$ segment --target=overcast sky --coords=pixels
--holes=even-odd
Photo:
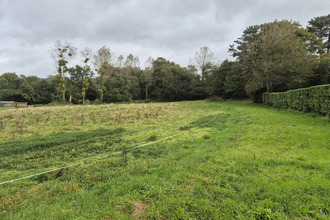
[[[231,57],[227,52],[229,45],[240,36],[245,28],[249,26],[279,20],[287,19],[300,22],[305,28],[309,19],[329,14],[330,0],[0,0],[0,74],[7,72],[16,72],[17,74],[32,75],[43,77],[54,74],[55,66],[49,54],[50,48],[54,46],[56,40],[68,41],[79,50],[89,47],[95,51],[104,45],[110,48],[116,59],[120,54],[125,57],[131,53],[139,57],[142,68],[149,56],[154,58],[162,57],[186,67],[196,51],[203,46],[207,46],[215,53],[220,61]]]

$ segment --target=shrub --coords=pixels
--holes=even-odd
[[[85,105],[90,105],[91,103],[92,102],[88,99],[85,100]]]
[[[315,86],[307,88],[292,90],[286,92],[268,93],[263,93],[263,103],[270,106],[280,108],[284,108],[295,109],[300,111],[309,112],[314,112],[323,115],[330,115],[330,84],[326,84],[328,85],[323,85]]]
[[[95,99],[93,102],[94,105],[97,105],[102,104],[100,100],[99,99]]]

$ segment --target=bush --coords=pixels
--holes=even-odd
[[[66,102],[53,101],[49,103],[48,102],[47,106],[62,106],[71,105],[73,104],[68,102],[64,101]]]
[[[287,91],[288,92],[268,93],[263,93],[263,103],[274,107],[283,108],[295,109],[300,111],[309,112],[314,112],[323,115],[330,115],[330,84],[326,84],[328,85],[323,85],[300,89]]]
[[[90,105],[91,103],[92,102],[88,99],[85,100],[85,105]]]
[[[99,99],[95,99],[93,102],[94,105],[97,105],[102,104],[100,100]]]

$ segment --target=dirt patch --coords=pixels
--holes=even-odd
[[[192,185],[195,181],[197,179],[194,178],[192,179],[188,182],[188,185]]]
[[[38,186],[32,187],[32,188],[28,190],[28,194],[34,194],[39,192],[40,191],[44,190],[45,188],[46,187],[42,184],[40,185],[36,185]]]
[[[226,100],[221,97],[215,96],[211,96],[213,97],[209,97],[207,100],[207,101],[216,102],[222,102]]]
[[[235,141],[241,136],[235,136],[230,138],[229,137],[229,141]]]
[[[132,213],[131,212],[131,217],[133,217],[135,219],[142,219],[146,218],[147,215],[146,208],[148,205],[149,204],[141,201],[134,201],[132,202],[133,206],[133,210],[134,209]]]
[[[240,133],[230,138],[229,137],[229,141],[235,141],[241,137],[243,133],[241,130]]]

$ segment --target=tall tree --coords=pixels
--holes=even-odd
[[[91,68],[89,64],[91,60],[92,56],[92,50],[89,48],[85,48],[82,52],[81,50],[81,54],[83,58],[84,67],[83,65],[84,74],[82,82],[82,87],[81,85],[82,90],[81,93],[83,97],[83,105],[85,105],[86,93],[90,85],[90,77],[94,76]]]
[[[310,32],[315,34],[316,36],[322,40],[322,47],[319,52],[322,53],[327,52],[325,53],[329,53],[330,47],[330,14],[325,16],[316,17],[308,22],[309,24],[307,27]]]
[[[131,54],[129,54],[126,58],[125,63],[124,61],[124,66],[127,67],[132,67],[130,68],[134,67],[134,56]]]
[[[207,84],[208,91],[210,96],[217,96],[225,98],[242,98],[247,97],[244,90],[245,82],[243,74],[239,64],[237,61],[233,61],[225,60],[219,67],[212,71],[212,73],[208,79],[206,80]]]
[[[68,90],[70,97],[70,104],[73,100],[73,103],[81,103],[82,95],[81,93],[82,81],[84,77],[84,68],[79,65],[75,65],[77,66],[68,69],[68,72],[70,76],[70,78],[68,81]]]
[[[115,65],[119,68],[123,68],[124,62],[124,58],[121,54],[117,59],[117,64]]]
[[[195,52],[195,57],[194,55],[193,61],[199,69],[201,74],[201,78],[203,82],[208,72],[212,67],[215,64],[216,60],[215,56],[213,51],[212,51],[206,46],[202,47],[201,47],[199,51]]]
[[[158,58],[153,61],[153,68],[154,68],[152,80],[151,96],[155,99],[167,101],[184,100],[188,100],[196,97],[194,91],[193,93],[195,83],[193,83],[195,76],[189,72],[186,68],[183,68],[173,62],[169,62],[169,61],[163,58]]]
[[[279,22],[277,21],[263,25],[261,30],[260,37],[261,42],[259,58],[257,62],[260,70],[257,74],[266,86],[267,92],[271,92],[273,89],[273,84],[286,84],[288,88],[293,87],[293,88],[303,84],[303,80],[307,77],[303,74],[311,71],[311,66],[309,60],[310,56],[306,47],[306,43],[303,38],[300,38],[296,35],[301,27],[298,23],[293,23],[284,20]]]
[[[140,98],[140,90],[139,81],[138,77],[132,75],[122,74],[113,74],[105,80],[105,85],[106,85],[108,89],[105,93],[104,100],[107,102],[118,102],[129,101]]]
[[[330,84],[330,53],[322,53],[324,54],[320,54],[319,58],[315,64],[313,70],[313,74],[309,76],[309,86],[312,86],[326,84]]]
[[[59,93],[63,94],[62,95],[62,101],[66,101],[65,95],[66,91],[66,86],[65,73],[69,71],[67,65],[68,63],[76,53],[76,48],[71,45],[71,43],[67,42],[68,41],[62,42],[58,40],[58,41],[55,42],[55,46],[51,49],[50,54],[51,52],[51,56],[55,62],[57,70],[57,74],[56,77],[59,81],[58,88]]]
[[[135,55],[129,54],[126,58],[125,63],[124,61],[124,66],[121,72],[127,75],[133,75],[137,76],[141,72],[140,67],[140,63],[139,58],[134,56]]]
[[[237,48],[231,47],[230,49],[235,57],[236,55],[245,73],[248,77],[245,87],[246,91],[254,101],[259,102],[263,91],[269,92],[290,89],[305,85],[306,81],[306,75],[311,73],[311,65],[313,58],[310,54],[304,36],[300,36],[302,27],[297,23],[284,20],[282,21],[276,21],[258,26],[259,29],[253,28],[249,28],[248,33],[253,33],[245,37],[246,31],[241,39],[243,39]]]
[[[133,67],[136,68],[140,68],[140,62],[139,57],[135,56],[133,60]]]
[[[193,74],[198,74],[198,71],[195,65],[191,64],[190,63],[187,67],[188,71],[192,73]]]
[[[42,79],[36,84],[35,88],[36,94],[34,98],[35,100],[35,104],[46,104],[51,102],[55,100],[54,98],[56,95],[56,86],[54,86],[48,81],[50,81],[48,77],[47,79]]]
[[[23,80],[15,73],[5,73],[0,76],[0,99],[4,101],[26,101],[26,99],[22,89]]]
[[[50,85],[47,80],[40,78],[36,76],[26,76],[22,75],[18,76],[14,73],[6,73],[0,76],[0,100],[11,101],[21,101],[28,102],[28,104],[46,104],[52,101],[52,97],[56,92],[56,88]]]
[[[104,46],[98,50],[94,56],[94,62],[95,70],[98,72],[99,76],[99,85],[100,101],[102,104],[103,100],[103,95],[106,90],[106,87],[104,83],[104,77],[107,72],[111,67],[111,63],[112,55],[110,49]]]
[[[153,59],[150,57],[149,57],[145,64],[145,69],[142,73],[140,77],[142,82],[145,87],[145,97],[147,101],[149,98],[149,89],[150,85],[152,82],[152,76],[154,69],[152,63],[153,63]]]
[[[224,84],[225,94],[224,98],[247,98],[247,96],[244,87],[246,83],[246,78],[241,67],[238,62],[229,62],[229,70],[226,75]]]
[[[232,54],[232,56],[238,58],[236,59],[241,60],[245,58],[251,47],[251,45],[258,41],[259,37],[260,27],[262,26],[258,25],[248,26],[243,32],[243,35],[235,41],[233,42],[236,44],[230,45],[228,52]]]

